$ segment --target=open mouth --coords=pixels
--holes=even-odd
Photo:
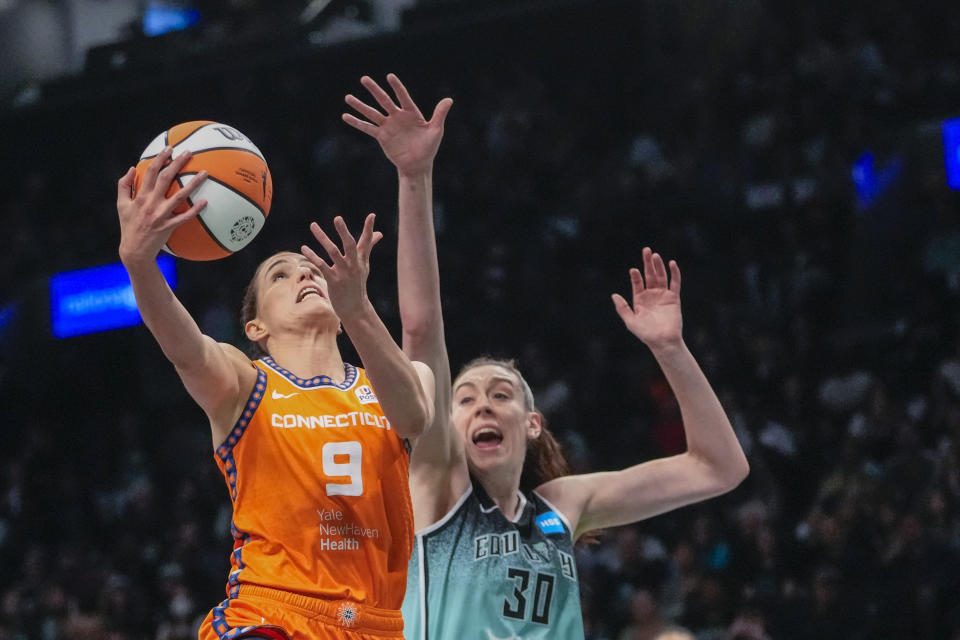
[[[322,298],[323,296],[322,292],[316,287],[311,286],[309,287],[305,287],[298,295],[296,302],[298,303],[302,301],[307,297],[311,295],[315,295]]]
[[[476,431],[471,438],[473,442],[478,448],[488,450],[497,448],[503,440],[503,435],[496,429],[489,427],[485,427]]]

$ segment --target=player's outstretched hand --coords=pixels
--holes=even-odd
[[[444,121],[453,103],[452,98],[444,98],[436,106],[430,121],[426,120],[406,89],[397,76],[391,73],[387,75],[387,81],[395,94],[396,100],[369,76],[363,76],[360,81],[383,111],[371,106],[349,93],[344,101],[365,119],[346,113],[341,117],[345,123],[377,140],[387,157],[403,175],[416,175],[431,171],[433,162],[443,135]]]
[[[135,169],[131,167],[118,181],[117,207],[121,231],[119,253],[122,261],[126,264],[143,260],[154,260],[175,228],[198,215],[208,203],[204,200],[199,200],[183,213],[173,213],[206,179],[207,171],[201,171],[177,192],[168,198],[166,194],[177,174],[190,159],[192,153],[185,151],[168,163],[174,149],[166,146],[153,160],[145,171],[140,187],[134,196]]]
[[[341,216],[335,216],[334,225],[340,237],[343,248],[342,252],[316,222],[311,223],[310,230],[329,257],[332,264],[328,263],[309,247],[304,244],[301,248],[301,253],[320,270],[327,283],[331,303],[340,318],[345,321],[352,314],[361,312],[367,300],[366,284],[370,268],[369,260],[372,249],[383,237],[382,233],[374,230],[375,214],[369,213],[365,220],[363,229],[358,240],[354,239]]]
[[[643,262],[643,276],[636,267],[629,270],[632,287],[632,307],[621,295],[614,293],[612,297],[616,310],[630,332],[653,349],[678,344],[682,341],[682,318],[680,304],[680,293],[681,277],[679,269],[675,261],[669,261],[669,276],[660,255],[645,247],[642,252]]]

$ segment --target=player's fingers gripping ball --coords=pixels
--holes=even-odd
[[[193,155],[174,179],[166,195],[170,197],[203,169],[210,175],[175,212],[184,213],[198,200],[206,200],[208,204],[196,217],[175,228],[163,249],[169,253],[190,260],[213,260],[225,257],[245,247],[261,230],[269,213],[273,192],[271,175],[263,154],[247,137],[233,127],[210,121],[192,121],[176,125],[158,135],[144,150],[136,167],[134,192],[139,188],[149,163],[168,145],[173,147],[173,158],[189,149]]]

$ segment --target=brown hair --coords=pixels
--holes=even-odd
[[[258,282],[258,277],[261,269],[269,257],[258,266],[244,291],[241,304],[240,318],[242,332],[243,330],[245,335],[245,328],[247,323],[257,317],[258,311],[258,295],[259,291]],[[255,360],[263,357],[269,355],[265,349],[257,342],[251,341],[247,351],[250,358]]]
[[[520,484],[520,488],[525,493],[552,479],[570,474],[571,469],[563,453],[561,445],[547,428],[545,417],[535,408],[533,393],[528,384],[512,359],[499,359],[486,356],[482,356],[469,361],[460,370],[456,378],[460,378],[468,371],[477,367],[490,365],[501,367],[511,372],[518,378],[523,394],[525,408],[541,416],[542,429],[538,438],[528,442]]]
[[[535,408],[532,390],[512,359],[500,359],[487,356],[481,356],[466,363],[460,370],[453,383],[471,369],[489,365],[502,367],[516,375],[520,383],[524,398],[524,404],[527,410],[536,412],[540,416],[542,428],[538,438],[528,443],[519,488],[526,494],[547,481],[572,474],[571,468],[563,453],[561,445],[547,428],[545,417]],[[582,533],[575,543],[590,545],[599,543],[600,530],[595,530]]]

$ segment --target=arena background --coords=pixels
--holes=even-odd
[[[374,142],[340,122],[344,93],[363,94],[359,76],[398,73],[425,111],[446,95],[456,99],[436,166],[436,211],[448,341],[454,367],[483,352],[516,357],[577,470],[612,469],[678,451],[683,445],[676,407],[649,352],[625,331],[609,303],[648,244],[681,264],[686,339],[716,388],[750,458],[751,476],[730,495],[601,535],[599,544],[580,548],[578,559],[589,639],[651,639],[669,619],[705,639],[960,639],[960,208],[945,171],[944,123],[960,115],[960,14],[948,2],[719,0],[647,1],[196,2],[200,21],[186,29],[148,38],[140,22],[147,3],[100,0],[50,2],[8,0],[0,4],[0,35],[5,43],[0,114],[0,348],[0,638],[192,639],[198,618],[222,598],[230,548],[228,495],[214,464],[206,421],[143,326],[58,340],[50,333],[48,283],[54,273],[117,261],[116,181],[155,134],[178,121],[210,119],[234,125],[255,141],[271,164],[276,196],[265,230],[245,251],[217,263],[177,263],[180,297],[208,335],[242,345],[238,316],[240,294],[258,261],[275,249],[299,247],[311,219],[326,224],[339,212],[355,225],[372,210],[388,237],[374,252],[370,293],[394,334],[399,335],[395,288],[395,174]]]

